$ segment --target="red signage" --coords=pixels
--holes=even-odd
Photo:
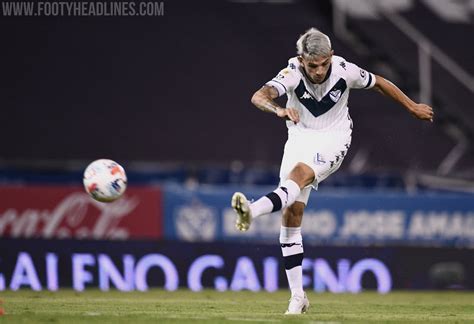
[[[112,203],[99,203],[86,194],[82,187],[72,186],[0,186],[0,237],[60,239],[72,238],[79,239],[107,239],[114,240],[137,239],[154,239],[162,237],[162,211],[161,192],[158,188],[144,187],[129,187],[123,197]]]

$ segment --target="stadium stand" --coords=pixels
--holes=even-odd
[[[307,27],[316,26],[331,36],[336,53],[376,73],[384,74],[387,64],[396,82],[411,95],[418,94],[416,46],[385,21],[350,19],[349,26],[371,50],[368,55],[360,54],[354,46],[337,37],[333,31],[332,1],[210,1],[204,6],[195,1],[180,0],[167,3],[167,15],[160,18],[125,18],[89,20],[87,24],[65,18],[59,30],[54,20],[38,18],[41,28],[18,18],[1,21],[4,49],[2,56],[2,84],[8,85],[9,95],[1,98],[9,121],[0,130],[2,161],[5,171],[20,166],[35,167],[37,161],[51,161],[51,165],[65,165],[64,161],[83,161],[105,156],[130,164],[137,161],[161,164],[180,162],[178,176],[168,178],[185,179],[191,174],[203,182],[220,183],[231,180],[231,163],[244,163],[244,167],[261,166],[249,171],[245,181],[257,183],[273,182],[286,136],[285,126],[280,121],[253,108],[249,101],[251,94],[281,69],[295,52],[295,40]],[[472,124],[471,94],[464,94],[448,76],[438,77],[439,68],[433,63],[433,89],[435,104],[440,121],[430,125],[414,120],[395,104],[372,91],[353,91],[350,106],[355,125],[352,148],[340,172],[349,176],[366,174],[369,178],[375,173],[398,174],[398,180],[408,172],[435,172],[456,143],[446,130],[453,123],[469,136]],[[471,50],[463,46],[462,39],[472,32],[472,24],[460,26],[441,22],[417,2],[415,8],[402,14],[455,59],[470,65]],[[474,159],[471,141],[460,165],[471,171]],[[223,165],[222,169],[202,166],[208,163]],[[16,53],[29,53],[28,63]],[[453,32],[439,33],[451,26]],[[272,171],[261,172],[262,167]]]
[[[474,69],[472,49],[466,43],[473,31],[472,19],[469,18],[469,8],[466,8],[467,20],[461,19],[465,16],[455,12],[453,18],[448,15],[453,2],[411,1],[407,7],[396,10],[386,8],[380,11],[376,20],[370,13],[365,17],[359,12],[356,16],[348,11],[347,27],[363,42],[371,48],[377,49],[371,54],[374,60],[383,58],[398,71],[401,86],[412,91],[420,91],[419,76],[420,72],[419,55],[419,47],[411,38],[419,38],[430,43],[431,52],[442,52],[450,58],[431,59],[431,86],[432,100],[437,113],[436,123],[438,128],[444,131],[444,143],[448,137],[455,143],[450,144],[453,149],[456,144],[463,147],[463,152],[458,161],[446,172],[440,162],[437,171],[441,173],[460,174],[464,176],[472,175],[473,166],[474,114],[472,107],[474,94],[473,89],[474,85],[472,75]],[[409,25],[409,33],[403,32],[399,25]],[[455,75],[466,75],[464,83],[458,80]],[[460,66],[461,71],[456,71],[449,60]],[[432,142],[434,138],[430,136],[425,139],[425,143]],[[444,161],[442,157],[436,161]],[[436,151],[441,148],[436,145]],[[455,5],[461,6],[461,2]]]

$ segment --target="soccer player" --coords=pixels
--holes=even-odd
[[[348,110],[349,89],[374,89],[396,101],[415,117],[422,120],[433,121],[434,112],[430,106],[415,102],[408,97],[395,85],[382,77],[365,70],[339,56],[334,55],[329,37],[315,28],[311,28],[297,40],[297,57],[290,58],[288,66],[254,94],[251,100],[254,105],[262,111],[271,113],[285,120],[288,130],[288,139],[285,145],[280,171],[280,186],[272,192],[251,203],[241,192],[234,193],[231,204],[237,215],[236,226],[240,231],[247,231],[255,217],[283,210],[280,241],[291,297],[286,314],[302,314],[309,308],[309,302],[303,290],[302,273],[303,248],[301,230],[302,216],[312,188],[316,189],[320,183],[339,168],[351,144],[352,122]],[[286,108],[281,107],[273,100],[285,94],[288,98]]]

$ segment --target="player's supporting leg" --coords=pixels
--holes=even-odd
[[[287,310],[285,314],[304,314],[309,307],[309,302],[303,290],[302,269],[302,264],[304,252],[301,231],[301,225],[305,204],[301,202],[297,201],[295,203],[285,209],[283,213],[281,230],[280,231],[280,242],[285,268],[290,290],[291,290],[291,299]]]
[[[237,214],[236,227],[242,231],[247,231],[253,218],[281,210],[294,203],[302,188],[312,183],[314,180],[315,175],[313,169],[303,163],[297,163],[290,173],[287,179],[281,183],[280,187],[250,204],[245,196],[239,192],[234,193],[232,200],[232,206]]]

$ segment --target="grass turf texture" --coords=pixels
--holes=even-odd
[[[0,298],[4,303],[0,305],[4,310],[6,315],[0,316],[0,322],[19,323],[150,323],[184,323],[259,322],[264,323],[273,322],[316,323],[339,322],[387,322],[391,323],[424,322],[462,323],[474,322],[474,293],[468,292],[395,292],[385,295],[369,292],[358,294],[308,294],[312,306],[307,314],[289,317],[282,315],[287,306],[288,292],[280,291],[275,293],[227,292],[206,291],[198,293],[182,290],[174,292],[155,290],[143,293],[135,292],[126,293],[114,291],[106,292],[91,290],[81,293],[65,290],[57,292],[35,292],[26,290],[14,292],[0,292]]]

